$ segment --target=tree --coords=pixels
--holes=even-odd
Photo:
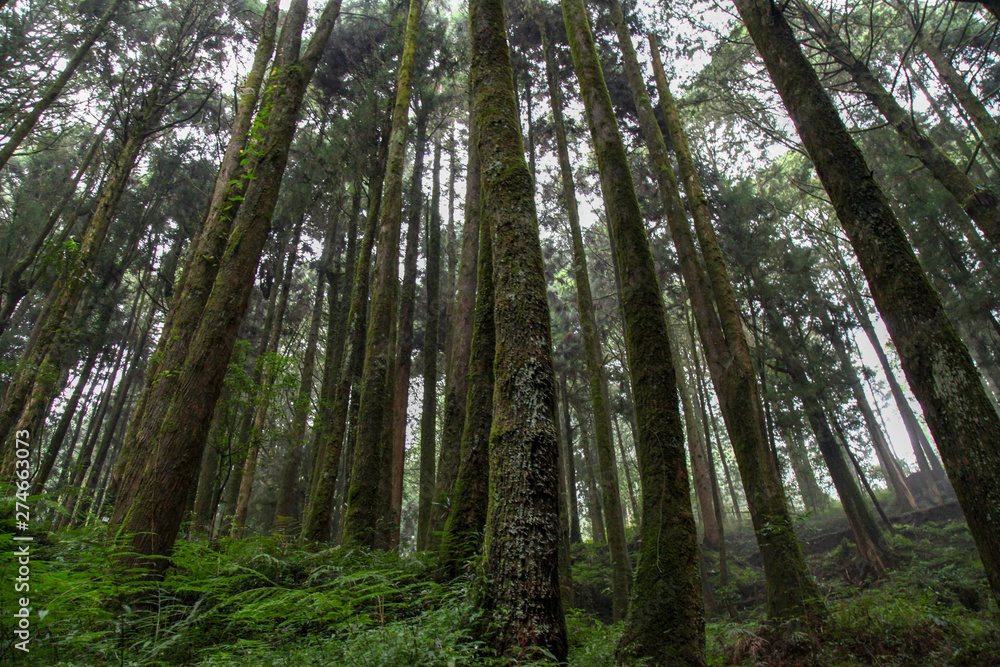
[[[481,167],[481,225],[493,235],[493,274],[496,347],[492,429],[489,443],[490,497],[483,546],[483,575],[491,584],[478,593],[478,603],[484,614],[483,625],[488,642],[496,653],[516,660],[541,658],[540,647],[558,661],[566,659],[567,642],[558,575],[558,439],[555,427],[555,384],[542,256],[538,235],[533,183],[525,160],[517,110],[502,1],[477,0],[470,6],[472,108],[478,136],[477,152]]]
[[[600,344],[580,223],[563,118],[563,103],[561,87],[550,43],[543,23],[539,23],[545,59],[547,81],[554,122],[563,198],[567,216],[573,252],[573,264],[577,301],[593,415],[595,439],[600,472],[600,486],[605,514],[607,535],[606,540],[610,550],[612,569],[612,586],[613,612],[616,619],[623,619],[627,611],[631,571],[625,539],[624,523],[620,500],[610,414],[607,403],[607,387],[602,368],[604,356]],[[605,536],[594,534],[595,544],[604,540]]]
[[[281,67],[275,69],[257,120],[261,132],[254,137],[247,152],[250,158],[246,172],[254,177],[248,185],[214,283],[179,376],[177,387],[157,434],[158,450],[142,472],[133,501],[125,513],[118,506],[110,524],[131,547],[131,555],[123,557],[125,564],[154,555],[165,555],[171,550],[185,510],[186,499],[195,482],[210,423],[239,326],[248,303],[253,275],[270,231],[270,225],[304,94],[340,11],[339,0],[327,2],[305,51],[300,54],[301,35],[307,9],[304,1],[296,0],[286,17],[279,46]],[[166,561],[156,558],[151,565],[161,569]]]
[[[981,385],[976,366],[943,309],[939,295],[929,283],[883,193],[808,61],[803,55],[786,20],[776,4],[762,0],[737,0],[737,7],[804,144],[861,264],[876,304],[890,332],[912,390],[920,402],[974,536],[994,595],[1000,597],[1000,529],[989,517],[1000,511],[1000,461],[992,444],[1000,438],[1000,419]]]
[[[582,0],[563,0],[562,8],[601,178],[601,187],[621,279],[620,297],[638,430],[637,448],[642,482],[641,546],[625,629],[617,650],[620,659],[650,658],[656,662],[691,665],[704,665],[704,625],[698,566],[697,534],[690,504],[683,435],[663,301],[630,170]]]
[[[403,50],[400,61],[385,177],[385,193],[380,212],[375,274],[361,382],[357,440],[355,446],[343,537],[344,543],[370,547],[387,547],[390,530],[387,525],[389,505],[380,495],[380,477],[388,467],[390,447],[383,439],[386,412],[393,404],[394,381],[392,345],[398,289],[398,255],[401,221],[403,163],[406,143],[410,95],[422,7],[422,0],[410,0]]]

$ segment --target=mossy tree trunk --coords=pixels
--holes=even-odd
[[[682,365],[678,362],[676,376],[676,380],[682,404],[688,448],[694,480],[694,487],[699,506],[705,546],[717,550],[721,537],[721,527],[717,520],[712,495],[705,449],[705,443],[697,423],[697,418]]]
[[[342,250],[343,240],[338,240],[336,248],[327,259],[324,274],[328,283],[327,294],[327,325],[325,341],[325,358],[312,446],[312,461],[303,519],[309,514],[310,504],[322,469],[325,452],[322,446],[325,433],[329,430],[333,417],[333,405],[342,367],[352,291],[352,284],[349,279],[357,263],[357,242],[358,220],[361,209],[361,177],[357,176],[352,186],[352,200],[348,223],[346,257],[338,264],[333,263],[334,257],[339,256]]]
[[[617,650],[618,660],[648,658],[657,663],[677,665],[705,665],[705,642],[696,528],[690,502],[683,433],[665,313],[656,272],[628,162],[582,0],[562,0],[563,14],[595,151],[613,247],[621,276],[620,288],[628,361],[638,429],[637,448],[642,486],[641,545],[625,629]]]
[[[611,420],[606,398],[607,390],[603,369],[603,358],[591,291],[589,274],[581,229],[563,116],[563,103],[561,86],[550,43],[547,37],[544,24],[540,25],[547,81],[553,117],[562,187],[562,196],[569,224],[577,302],[594,424],[594,431],[600,477],[600,487],[605,513],[605,525],[612,569],[612,597],[614,618],[621,621],[627,613],[631,572],[625,538],[625,530],[618,481]]]
[[[155,352],[150,358],[143,385],[128,425],[119,457],[105,497],[116,507],[111,524],[116,524],[130,505],[145,465],[155,448],[154,439],[174,391],[195,330],[210,294],[235,216],[242,201],[240,194],[248,183],[246,171],[240,164],[249,136],[260,92],[274,48],[278,17],[278,0],[269,0],[262,21],[261,33],[255,50],[253,63],[242,88],[230,136],[215,182],[213,193],[201,230],[193,244],[170,306]]]
[[[383,499],[380,493],[380,477],[388,473],[391,443],[383,441],[386,410],[392,409],[394,388],[394,351],[391,346],[398,296],[398,257],[400,241],[403,166],[408,128],[408,118],[417,39],[423,6],[422,0],[410,0],[403,49],[400,62],[384,183],[385,192],[380,214],[375,271],[361,380],[357,431],[343,531],[343,543],[374,549],[382,533],[388,538],[388,526],[384,525]]]
[[[435,141],[434,164],[431,207],[428,223],[426,253],[427,257],[426,272],[427,316],[425,328],[424,355],[423,399],[421,422],[421,455],[423,455],[425,443],[436,444],[438,354],[441,341],[440,323],[443,312],[441,305],[441,287],[442,278],[440,212],[439,214],[441,143],[440,133]],[[430,531],[427,536],[429,549],[438,549],[441,533],[451,509],[451,496],[460,464],[460,447],[446,449],[442,447],[438,459],[431,512]]]
[[[708,207],[664,73],[657,45],[654,39],[651,46],[655,76],[661,103],[681,170],[705,269],[701,269],[688,222],[676,188],[676,181],[666,157],[658,158],[661,190],[694,316],[722,413],[736,457],[766,575],[768,616],[772,618],[821,615],[825,613],[793,528],[779,470],[769,442],[760,390],[730,278],[710,218]],[[666,150],[651,110],[644,113],[652,158]],[[641,87],[640,108],[648,106],[645,89]],[[642,79],[636,74],[632,75],[638,89]]]
[[[135,497],[118,533],[140,557],[169,554],[185,512],[186,500],[197,477],[197,469],[239,327],[248,304],[254,274],[270,231],[272,217],[304,94],[322,54],[340,10],[340,0],[330,0],[322,10],[313,35],[301,56],[301,30],[305,21],[306,3],[295,0],[286,15],[287,44],[282,68],[276,71],[258,118],[263,131],[248,151],[248,173],[253,175],[238,213],[212,289],[179,376],[178,385],[157,436],[158,448],[142,475]],[[148,564],[161,571],[167,560],[157,558]],[[123,564],[130,565],[134,558],[126,556]]]
[[[321,463],[315,470],[316,479],[310,484],[312,490],[304,520],[301,536],[304,541],[318,543],[327,539],[334,507],[338,477],[347,430],[350,400],[355,379],[360,375],[363,365],[369,294],[369,279],[374,245],[380,217],[384,169],[387,160],[388,142],[384,141],[370,182],[367,220],[354,272],[347,323],[347,332],[341,366],[334,370],[339,378],[333,392],[333,401],[328,422],[324,422],[318,441]]]
[[[994,596],[1000,596],[1000,521],[1000,465],[1000,418],[987,397],[972,359],[944,311],[941,300],[921,268],[889,204],[814,71],[806,59],[778,6],[768,0],[736,0],[736,5],[809,154],[864,271],[875,302],[892,337],[911,388],[921,404],[980,553]]]
[[[489,503],[484,539],[483,575],[489,583],[478,592],[485,638],[496,653],[515,660],[543,658],[542,648],[559,662],[567,657],[567,640],[558,575],[559,518],[558,513],[558,438],[555,426],[555,387],[545,275],[538,232],[533,183],[525,159],[515,96],[502,0],[476,0],[470,5],[471,70],[474,122],[477,127],[481,179],[481,224],[493,234],[493,274],[496,345],[492,427],[489,444]]]
[[[474,324],[468,367],[466,413],[461,440],[461,462],[452,497],[452,508],[445,525],[440,548],[442,568],[446,579],[459,575],[463,561],[478,553],[486,520],[489,497],[489,441],[493,410],[495,339],[492,240],[489,219],[481,219],[480,212],[481,175],[479,170],[477,126],[473,117],[470,127],[466,201],[466,234],[470,233],[468,219],[474,215],[478,237]]]

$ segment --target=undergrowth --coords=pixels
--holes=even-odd
[[[428,555],[406,556],[341,548],[310,552],[272,537],[223,542],[211,547],[197,541],[179,541],[167,576],[159,582],[120,574],[100,529],[63,531],[35,543],[31,568],[32,630],[31,654],[14,654],[11,589],[3,590],[0,665],[90,666],[95,665],[309,666],[490,665],[472,632],[477,613],[467,594],[473,583],[466,578],[442,585],[434,579],[435,560]],[[972,540],[963,524],[951,523],[909,528],[891,539],[902,564],[880,580],[857,582],[847,577],[855,551],[849,543],[809,559],[831,615],[817,634],[793,626],[771,627],[762,621],[761,570],[747,564],[737,545],[730,566],[730,587],[714,591],[733,615],[723,611],[707,619],[708,665],[751,665],[957,667],[1000,664],[996,612]],[[610,665],[622,625],[604,623],[603,601],[609,585],[603,554],[583,548],[575,552],[578,602],[590,610],[567,609],[571,666],[592,667]],[[0,536],[4,581],[12,581],[11,536]]]

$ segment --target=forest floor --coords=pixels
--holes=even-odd
[[[310,553],[273,536],[209,546],[196,541],[180,541],[166,579],[155,585],[117,574],[101,533],[90,529],[55,534],[35,544],[31,567],[31,652],[13,650],[12,591],[2,590],[3,621],[0,625],[0,665],[75,666],[105,665],[292,666],[448,666],[497,664],[483,658],[471,632],[477,616],[471,600],[473,576],[442,585],[434,579],[434,560],[426,555],[402,556],[336,549]],[[792,625],[771,627],[763,623],[764,580],[749,527],[728,529],[729,585],[719,586],[718,561],[708,563],[717,610],[707,617],[708,665],[897,666],[1000,666],[1000,635],[996,603],[991,600],[979,558],[964,520],[949,518],[898,526],[892,540],[898,563],[880,579],[866,577],[848,540],[834,535],[843,528],[832,512],[800,521],[797,530],[809,547],[808,559],[831,615],[818,632],[808,633]],[[608,623],[610,577],[603,553],[589,545],[574,546],[574,582],[577,607],[566,610],[571,649],[569,665],[609,666],[622,625]],[[3,582],[14,581],[10,533],[0,535]]]

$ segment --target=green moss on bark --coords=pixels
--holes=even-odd
[[[558,442],[555,427],[555,390],[545,278],[534,201],[534,187],[524,158],[501,0],[475,0],[470,7],[473,107],[479,136],[478,145],[482,183],[481,224],[493,233],[496,341],[492,428],[490,435],[490,497],[484,543],[484,575],[488,584],[481,589],[478,602],[484,613],[485,638],[496,653],[515,659],[543,658],[542,648],[561,662],[567,655],[567,640],[558,577]]]
[[[665,314],[651,253],[628,164],[582,0],[563,0],[562,8],[600,172],[602,190],[621,278],[621,297],[627,351],[638,430],[637,451],[642,482],[641,544],[628,616],[618,651],[619,660],[651,659],[658,664],[704,665],[704,628],[696,530],[690,503],[683,434]]]
[[[736,5],[809,154],[859,260],[875,302],[899,354],[902,367],[940,449],[945,466],[978,547],[994,596],[1000,595],[1000,448],[1000,419],[985,393],[973,361],[944,311],[941,300],[921,268],[885,196],[802,51],[778,6],[767,0],[736,0]]]

